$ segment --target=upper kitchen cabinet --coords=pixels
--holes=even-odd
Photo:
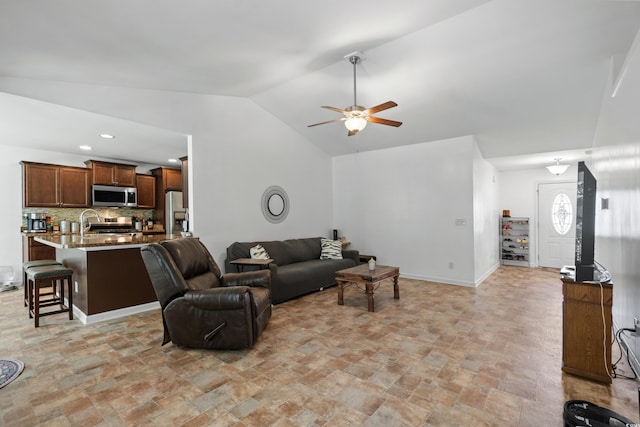
[[[23,168],[23,207],[73,207],[82,208],[90,206],[90,170],[85,168],[26,162],[22,162]]]
[[[93,160],[89,160],[84,163],[92,170],[92,184],[132,187],[136,187],[136,166],[134,165],[105,162]]]
[[[160,167],[151,170],[151,173],[156,176],[161,189],[163,192],[172,191],[182,191],[182,173],[180,169],[169,168],[165,167]]]
[[[138,208],[156,209],[156,177],[152,175],[136,174],[136,180],[137,196]]]

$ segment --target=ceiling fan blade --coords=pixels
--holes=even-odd
[[[402,122],[385,119],[376,117],[368,116],[367,121],[375,123],[398,127],[402,125]]]
[[[340,119],[336,119],[323,122],[312,124],[307,126],[310,127],[316,126],[320,125],[334,122],[338,122],[346,120],[346,118],[338,118]]]
[[[358,133],[358,130],[356,129],[352,130],[351,129],[348,133],[348,136],[352,136]]]
[[[384,110],[397,106],[397,103],[396,103],[392,101],[389,101],[384,103],[370,108],[366,110],[365,109],[365,113],[371,115]]]
[[[329,109],[330,110],[341,113],[341,114],[345,114],[348,112],[346,111],[335,107],[327,106],[321,106],[321,108]]]

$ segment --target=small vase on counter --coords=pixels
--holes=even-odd
[[[376,267],[376,262],[374,258],[370,258],[370,260],[368,262],[368,268],[370,271],[374,271]]]

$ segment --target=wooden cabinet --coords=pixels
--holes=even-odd
[[[47,259],[49,260],[56,259],[56,251],[54,247],[43,244],[34,240],[34,237],[32,236],[23,235],[23,262],[37,260],[42,260]]]
[[[183,204],[184,208],[188,209],[189,205],[188,178],[188,157],[186,156],[181,158],[180,157],[181,163],[182,189],[183,195]]]
[[[182,191],[182,173],[180,169],[169,168],[165,167],[161,167],[150,170],[151,172],[156,178],[157,188],[161,190],[163,193],[169,191]]]
[[[166,168],[162,168],[163,170],[163,178],[165,191],[182,191],[183,186],[181,170],[177,169]]]
[[[138,208],[155,209],[156,207],[156,176],[151,175],[136,174],[136,184],[137,192]]]
[[[91,201],[89,179],[89,171],[85,168],[60,167],[59,177],[60,181],[60,207],[90,207]]]
[[[85,168],[26,162],[22,162],[23,168],[23,207],[76,207],[81,208],[90,206],[90,199],[89,170]]]
[[[84,163],[92,170],[92,184],[108,185],[132,187],[136,186],[136,165],[120,164],[93,160],[89,160]]]
[[[586,283],[563,280],[563,358],[562,371],[604,383],[612,383],[610,375],[612,371],[611,357],[612,303],[612,284]]]
[[[165,225],[165,195],[167,191],[182,191],[182,175],[181,170],[171,168],[161,167],[150,170],[151,172],[156,178],[156,221],[161,224]]]

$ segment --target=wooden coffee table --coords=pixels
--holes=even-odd
[[[376,265],[375,270],[370,271],[367,264],[362,264],[351,268],[340,270],[336,272],[336,281],[338,284],[338,304],[343,306],[343,297],[344,287],[353,284],[365,286],[365,290],[368,300],[368,312],[374,312],[374,291],[383,280],[388,279],[393,279],[394,295],[394,299],[399,299],[399,289],[398,285],[399,267]]]

